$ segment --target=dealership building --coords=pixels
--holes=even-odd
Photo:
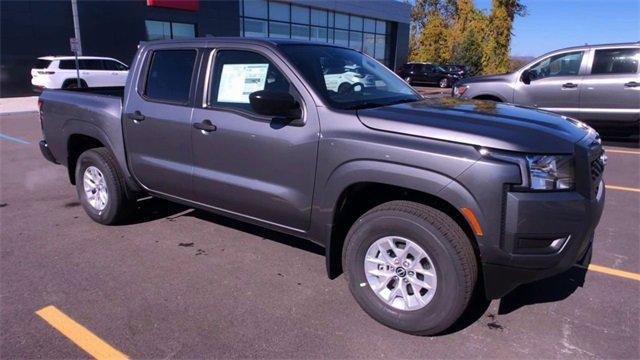
[[[38,57],[52,55],[71,55],[70,38],[79,37],[82,55],[114,57],[129,65],[139,42],[148,40],[213,36],[232,36],[288,38],[332,43],[353,48],[367,53],[392,68],[407,61],[410,6],[397,0],[220,0],[213,1],[195,0],[145,0],[111,1],[77,0],[37,1],[0,1],[0,97],[31,95],[30,70]]]

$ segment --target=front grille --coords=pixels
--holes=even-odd
[[[605,166],[603,160],[599,157],[597,158],[591,162],[591,178],[593,183],[595,183],[599,181],[602,176],[604,169]]]

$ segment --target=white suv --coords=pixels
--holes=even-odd
[[[36,65],[31,71],[32,80],[31,80],[34,90],[39,91],[43,89],[52,89],[77,88],[77,82],[76,64],[74,56],[48,56],[38,58]],[[78,56],[79,63],[80,81],[81,87],[101,87],[124,86],[128,73],[128,66],[116,59],[104,57],[98,57]]]

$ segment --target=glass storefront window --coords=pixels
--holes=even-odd
[[[327,28],[321,27],[311,27],[311,35],[310,37],[311,41],[327,42]]]
[[[244,37],[267,37],[267,22],[262,20],[258,20],[245,18],[244,21]]]
[[[334,43],[337,45],[344,46],[348,46],[349,44],[349,35],[348,31],[340,30],[336,29],[334,33]]]
[[[363,38],[363,34],[364,33],[351,31],[349,34],[349,47],[350,47],[356,50],[361,51],[362,50]]]
[[[350,29],[353,30],[362,31],[363,27],[363,21],[362,17],[355,16],[351,16],[350,19]]]
[[[375,46],[375,50],[374,55],[375,59],[380,60],[378,61],[383,61],[385,60],[386,44],[386,37],[381,35],[376,35]]]
[[[327,26],[327,11],[314,9],[311,9],[311,23],[312,25],[321,26]]]
[[[275,22],[271,21],[270,23],[269,21],[269,37],[278,38],[290,38],[290,27],[289,23]]]
[[[266,19],[268,12],[268,6],[266,0],[243,0],[244,8],[244,16],[249,17],[262,18]]]
[[[291,7],[291,21],[295,23],[305,24],[309,24],[310,10],[310,8],[301,6],[293,5]]]
[[[290,13],[289,4],[277,2],[269,2],[269,17],[271,20],[275,20],[289,22],[290,20]]]
[[[335,13],[335,28],[348,29],[349,27],[349,16],[345,14],[339,13]]]
[[[291,39],[309,40],[310,36],[310,31],[309,26],[292,24],[291,27]]]
[[[364,34],[363,47],[363,52],[368,55],[373,57],[375,53],[375,35],[373,34],[366,33]]]
[[[172,38],[177,39],[187,39],[195,37],[195,27],[193,24],[179,23],[172,23]]]
[[[166,22],[162,21],[146,20],[145,24],[148,40],[177,39],[182,39],[193,38],[196,36],[195,31],[195,25],[186,23]]]
[[[376,21],[372,19],[365,18],[364,21],[364,31],[366,32],[375,33],[376,29]]]
[[[303,5],[293,4],[285,0],[239,0],[241,4],[240,9],[240,35],[248,37],[261,37],[288,38],[321,42],[326,42],[359,50],[383,62],[389,61],[389,42],[388,38],[389,26],[386,21],[321,9]],[[178,24],[174,26],[170,23],[155,21],[148,21],[147,29],[148,39],[167,39],[173,37],[184,38],[196,36],[194,24]],[[315,1],[308,1],[312,6]]]

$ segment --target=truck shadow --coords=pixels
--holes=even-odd
[[[574,266],[565,272],[554,276],[531,283],[519,286],[501,299],[498,314],[502,315],[510,313],[528,305],[543,303],[554,302],[566,299],[577,290],[577,288],[583,286],[587,270],[585,268]]]

